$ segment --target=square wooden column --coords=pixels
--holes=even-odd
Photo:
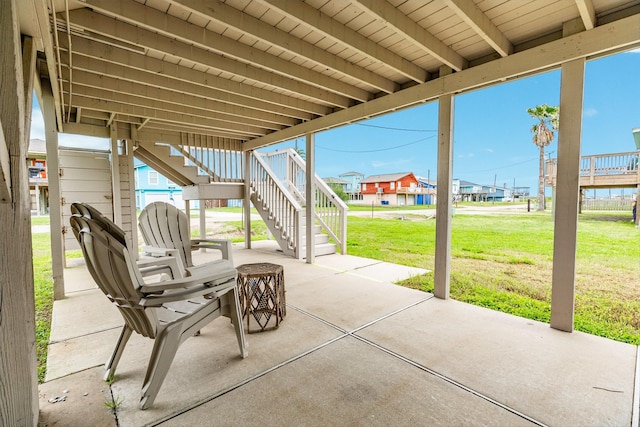
[[[52,267],[52,274],[54,290],[54,300],[60,300],[65,298],[64,275],[65,258],[62,229],[62,222],[61,191],[60,187],[58,139],[55,101],[51,85],[55,83],[43,78],[37,88],[40,94],[42,114],[44,119],[47,160],[47,175],[49,194],[50,239],[51,243]]]
[[[37,368],[35,354],[34,280],[32,254],[31,215],[31,200],[28,183],[28,170],[26,161],[29,133],[25,128],[25,110],[32,92],[24,93],[31,87],[33,75],[30,71],[23,75],[23,69],[34,70],[35,53],[33,43],[21,43],[17,12],[17,1],[0,1],[0,128],[3,135],[1,139],[3,155],[3,177],[7,178],[3,193],[7,196],[0,205],[0,426],[36,425],[38,420]]]
[[[579,192],[580,155],[585,59],[578,59],[562,65],[558,143],[557,189],[554,203],[558,203],[554,209],[554,245],[550,325],[556,329],[572,332],[574,328],[575,281]]]
[[[437,202],[436,211],[436,238],[434,280],[434,294],[437,298],[448,299],[450,292],[450,260],[452,205],[452,167],[453,145],[453,124],[454,102],[452,93],[439,97],[438,142]]]
[[[305,228],[306,242],[306,262],[312,264],[315,260],[315,250],[313,229],[315,212],[315,192],[314,188],[315,166],[315,134],[306,134],[306,149],[305,153],[306,161],[306,185],[305,189],[306,209],[306,224]]]
[[[244,151],[244,187],[243,210],[245,237],[245,249],[251,249],[251,198],[250,200],[251,192],[251,178],[252,156],[252,151]]]

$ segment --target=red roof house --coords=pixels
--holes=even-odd
[[[402,206],[416,204],[417,196],[422,194],[426,194],[427,189],[423,188],[418,180],[413,173],[409,172],[400,173],[373,175],[362,180],[360,184],[364,204],[376,204]]]

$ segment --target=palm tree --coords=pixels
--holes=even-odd
[[[538,199],[538,210],[545,210],[544,173],[544,147],[548,146],[553,141],[554,135],[553,131],[558,129],[559,121],[559,106],[550,106],[546,104],[542,104],[533,108],[530,108],[526,111],[535,119],[539,122],[533,126],[531,130],[533,134],[533,143],[540,149],[539,168]]]

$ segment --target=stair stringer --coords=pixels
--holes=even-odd
[[[252,192],[250,198],[253,205],[265,223],[270,232],[280,247],[284,254],[295,258],[299,258],[298,254],[299,250],[293,241],[292,230],[285,230],[281,225],[275,212],[274,212],[264,203],[262,198],[255,192]]]

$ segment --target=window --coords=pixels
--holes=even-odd
[[[366,183],[362,183],[362,191],[366,191]]]
[[[149,171],[148,174],[148,184],[151,185],[158,185],[158,173],[155,171]]]
[[[395,182],[390,182],[390,189],[393,190],[395,189]]]

